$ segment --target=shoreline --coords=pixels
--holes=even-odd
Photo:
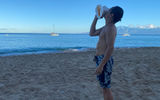
[[[42,51],[28,52],[27,51],[22,53],[13,53],[15,52],[11,53],[8,53],[0,54],[0,57],[15,56],[19,56],[23,55],[21,56],[26,55],[32,55],[47,54],[51,54],[49,53],[53,54],[62,53],[66,53],[71,52],[69,53],[76,52],[82,52],[91,51],[95,51],[95,48],[81,48],[83,47],[79,48],[81,49],[73,48],[74,49],[70,48],[63,50],[59,50],[53,51],[55,50],[51,51],[53,50],[49,51]],[[120,49],[129,49],[144,48],[160,48],[160,47],[115,47],[115,50]]]

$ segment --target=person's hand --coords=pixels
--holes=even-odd
[[[101,17],[102,18],[106,17],[104,16],[109,12],[107,11],[103,11],[103,13]]]
[[[99,18],[101,19],[105,16],[103,15]]]
[[[96,74],[98,75],[102,73],[103,69],[103,67],[99,66],[98,66],[96,70]]]

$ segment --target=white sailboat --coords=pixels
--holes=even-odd
[[[59,34],[54,32],[53,33],[52,31],[50,35],[53,36],[59,36]],[[53,31],[54,31],[54,24],[53,26]]]
[[[57,33],[52,32],[50,35],[53,36],[59,36],[59,34]]]
[[[126,33],[128,34],[124,34],[121,36],[130,36],[130,34]]]
[[[127,32],[121,35],[123,36],[127,37],[125,36],[130,36],[129,32],[128,34],[128,30],[127,28]]]

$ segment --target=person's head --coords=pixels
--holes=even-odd
[[[121,7],[117,6],[110,8],[108,12],[108,13],[105,14],[104,17],[106,21],[110,23],[114,23],[114,24],[118,22],[119,21],[121,21],[121,19],[123,16],[123,9]]]

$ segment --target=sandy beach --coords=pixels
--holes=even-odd
[[[96,79],[95,70],[96,67],[94,62],[92,60],[95,53],[93,49],[88,51],[78,52],[54,53],[40,54],[24,55],[14,56],[0,57],[0,100],[103,100],[103,96],[101,93],[101,89]],[[160,48],[156,47],[151,47],[149,48],[116,48],[113,54],[114,60],[115,61],[113,69],[112,77],[111,88],[113,92],[114,100],[160,100]]]

